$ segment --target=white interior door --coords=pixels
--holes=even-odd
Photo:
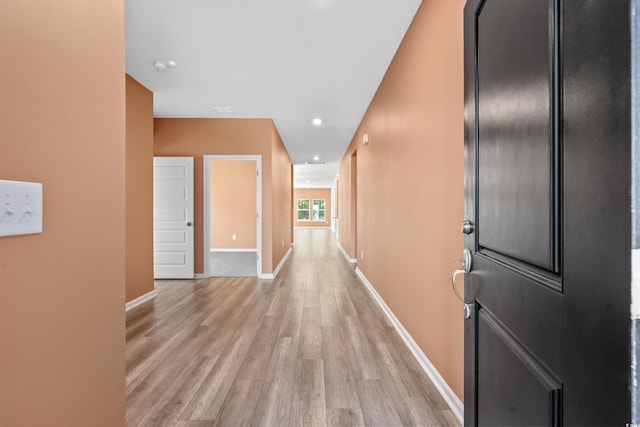
[[[194,278],[194,202],[193,157],[154,157],[154,277],[158,279],[165,278]]]

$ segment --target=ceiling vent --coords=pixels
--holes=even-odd
[[[213,107],[213,110],[217,113],[223,114],[227,113],[234,113],[234,109],[231,107]]]

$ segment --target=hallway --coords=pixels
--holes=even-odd
[[[188,281],[156,281],[157,298],[127,312],[126,377],[127,426],[169,426],[190,427],[248,425],[295,426],[455,426],[460,424],[335,245],[335,235],[328,229],[296,229],[293,252],[274,281],[251,278],[217,278]]]

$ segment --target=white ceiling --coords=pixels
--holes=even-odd
[[[298,188],[309,187],[323,188],[332,187],[338,174],[338,170],[339,162],[329,162],[324,165],[320,164],[298,165],[294,165],[294,187]]]
[[[301,164],[317,156],[328,164],[321,167],[296,168],[296,185],[322,186],[335,179],[338,163],[356,130],[421,1],[416,0],[126,0],[126,46],[127,72],[154,93],[154,116],[159,117],[221,118],[272,118],[294,163]],[[177,66],[165,72],[155,72],[153,65],[156,60],[176,62]],[[218,113],[213,107],[233,107],[233,113]],[[318,127],[311,122],[314,117],[322,118],[324,123]]]

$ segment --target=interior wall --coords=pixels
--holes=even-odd
[[[358,258],[358,266],[458,396],[463,398],[463,319],[461,305],[450,290],[450,275],[457,267],[455,260],[460,259],[463,247],[463,240],[459,228],[463,218],[463,16],[464,0],[424,0],[341,163],[339,189],[340,243],[351,256]],[[352,201],[352,154],[357,148],[357,197]],[[357,204],[357,241],[351,237],[352,221],[349,214],[352,204]],[[369,137],[368,146],[362,143],[365,132]]]
[[[211,160],[210,165],[210,248],[215,249],[257,249],[257,237],[256,203],[257,199],[256,166],[256,160]]]
[[[294,222],[294,227],[330,227],[331,223],[332,204],[331,203],[331,188],[295,188],[294,193],[292,218]],[[313,199],[320,199],[325,200],[325,221],[297,221],[297,201],[300,199],[309,199],[311,204]],[[310,218],[313,218],[311,210],[310,212]]]
[[[282,198],[281,193],[290,193],[290,189],[285,187],[286,181],[279,176],[289,174],[290,162],[286,163],[289,157],[283,145],[277,152],[272,150],[276,145],[274,139],[275,127],[271,119],[181,119],[155,118],[154,123],[154,156],[194,156],[194,202],[195,215],[194,226],[195,248],[195,273],[203,273],[203,155],[262,155],[262,193],[263,197],[262,208],[263,215],[262,222],[262,269],[265,274],[273,272],[273,266],[278,264],[280,251],[274,251],[277,240],[273,238],[274,225],[279,228],[290,221],[290,213],[286,217],[274,216],[272,207],[273,200]],[[277,176],[277,189],[273,191],[275,176]],[[274,164],[278,168],[273,171]],[[277,162],[272,158],[277,156]]]
[[[356,224],[355,215],[357,202],[356,197],[357,192],[355,188],[356,182],[356,178],[352,172],[353,166],[355,159],[353,155],[357,147],[353,139],[339,165],[339,179],[337,182],[338,228],[338,243],[350,257],[352,259],[356,259]]]
[[[127,74],[126,79],[126,302],[131,301],[154,290],[153,253],[153,94],[133,78]]]
[[[0,82],[0,179],[43,182],[43,233],[0,238],[0,422],[2,427],[66,427],[70,426],[125,427],[125,316],[125,121],[124,2],[112,0],[98,2],[33,0],[0,2],[0,57],[4,65]]]
[[[279,134],[271,121],[272,172],[272,195],[271,193],[272,205],[272,257],[271,264],[273,272],[293,243],[291,208],[292,210],[293,168],[290,157]]]

